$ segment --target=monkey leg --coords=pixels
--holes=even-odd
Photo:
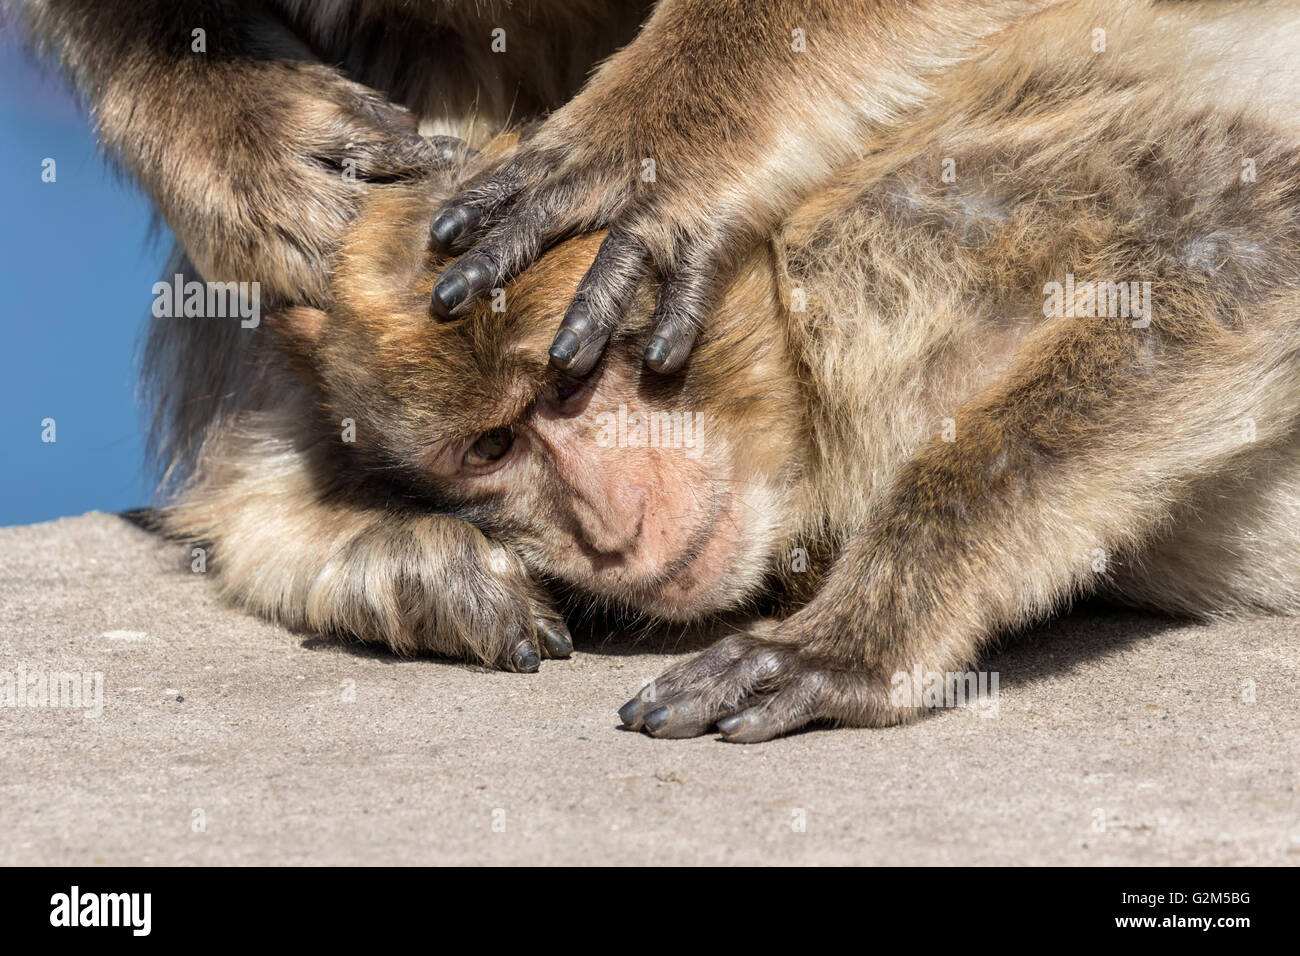
[[[546,593],[532,581],[519,558],[461,519],[395,504],[352,486],[332,486],[321,474],[336,471],[313,459],[321,450],[297,446],[290,437],[302,430],[302,417],[285,409],[249,422],[206,448],[196,472],[202,478],[163,513],[166,531],[211,548],[210,568],[225,598],[279,623],[325,633],[343,633],[386,645],[399,654],[435,654],[517,671],[536,671],[541,657],[568,657],[573,648],[565,624]]]
[[[1300,615],[1300,485],[1300,432],[1298,428],[1285,443],[1267,445],[1229,474],[1213,476],[1200,483],[1195,493],[1181,502],[1180,512],[1159,539],[1128,560],[1109,567],[1099,586],[1107,598],[1129,604],[1194,617],[1221,617],[1235,613]],[[1242,443],[1253,444],[1254,421],[1247,419],[1240,423]]]
[[[1219,288],[1175,284],[1146,328],[1122,318],[1068,318],[1049,321],[1026,339],[1005,376],[956,411],[953,441],[932,441],[901,468],[881,506],[847,548],[812,602],[765,634],[739,634],[670,670],[619,711],[625,724],[664,737],[696,736],[716,725],[726,741],[763,741],[813,721],[879,726],[917,717],[916,695],[894,693],[917,675],[941,680],[970,666],[984,641],[1096,587],[1112,567],[1138,552],[1162,530],[1196,481],[1230,470],[1240,458],[1291,440],[1300,408],[1300,297],[1233,303]]]

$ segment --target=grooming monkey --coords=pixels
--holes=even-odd
[[[551,354],[554,367],[575,375],[591,370],[643,278],[657,281],[656,320],[642,331],[650,368],[678,372],[717,298],[717,285],[813,189],[872,140],[931,99],[944,73],[975,53],[985,39],[1048,4],[1047,0],[783,0],[769,4],[727,0],[460,2],[453,0],[18,0],[18,13],[38,49],[56,58],[88,100],[102,142],[149,195],[178,240],[180,257],[165,273],[222,282],[258,282],[265,309],[297,303],[329,311],[337,247],[360,205],[376,187],[458,169],[468,151],[507,123],[544,119],[529,142],[431,218],[432,241],[441,250],[465,251],[429,302],[438,315],[459,315],[565,233],[607,228],[609,239],[571,302]],[[292,407],[283,361],[264,332],[217,321],[155,320],[145,352],[145,389],[153,408],[151,439],[167,494],[237,482],[250,496],[215,524],[212,567],[230,598],[287,624],[350,632],[406,652],[436,652],[526,671],[570,648],[563,622],[515,556],[474,527],[406,496],[334,474],[309,418],[287,441],[264,441],[259,423]],[[241,435],[246,451],[226,457],[200,453],[219,434],[228,447]],[[257,519],[274,506],[276,522]]]
[[[323,431],[311,447],[325,473],[463,517],[540,575],[660,618],[694,621],[775,595],[779,611],[672,668],[619,711],[626,724],[665,738],[699,735],[716,726],[726,741],[756,742],[813,722],[877,726],[913,719],[919,710],[892,694],[895,674],[965,671],[987,641],[1087,593],[1197,616],[1300,612],[1300,90],[1294,60],[1275,56],[1300,20],[1296,4],[1215,6],[1067,3],[1016,24],[939,82],[933,104],[882,135],[811,194],[738,265],[681,372],[666,376],[645,368],[642,345],[659,320],[653,290],[639,290],[593,372],[583,379],[556,369],[548,354],[554,324],[609,241],[601,232],[560,242],[505,288],[505,312],[479,301],[453,321],[430,321],[426,302],[449,260],[424,242],[429,215],[474,167],[372,190],[339,256],[328,311],[299,305],[267,320],[301,379],[296,395],[327,422],[356,415],[359,441],[347,449]],[[196,483],[170,518],[173,529],[218,542],[237,524],[292,539],[318,480],[291,449],[306,440],[305,411],[283,409],[208,447]],[[412,589],[422,542],[400,518],[393,565],[359,572],[348,551],[366,556],[378,531],[335,524],[334,587],[362,578]],[[701,417],[694,448],[626,437],[613,427],[624,410]],[[235,581],[257,603],[280,588],[249,564]],[[1106,25],[1110,55],[1092,55],[1088,43],[1098,22]],[[511,144],[500,139],[475,163],[491,165]],[[261,464],[265,448],[284,448],[276,473]]]

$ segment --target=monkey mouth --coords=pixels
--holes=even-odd
[[[717,524],[719,515],[724,508],[723,495],[716,492],[711,499],[708,513],[704,524],[691,536],[681,554],[666,568],[657,575],[651,584],[652,588],[666,584],[675,579],[686,571],[698,560],[713,537]]]
[[[739,530],[732,521],[730,496],[724,488],[716,488],[709,501],[705,519],[697,530],[692,533],[677,557],[647,580],[634,587],[631,601],[657,613],[670,616],[694,614],[716,602],[734,558]]]

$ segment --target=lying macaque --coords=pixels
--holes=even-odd
[[[149,408],[149,449],[160,501],[180,505],[169,526],[210,545],[203,558],[227,598],[290,626],[353,634],[403,653],[435,653],[525,672],[571,649],[565,623],[516,557],[467,523],[340,465],[323,438],[348,441],[349,426],[319,418],[311,392],[296,385],[257,316],[302,303],[330,312],[338,245],[372,190],[425,177],[448,202],[430,221],[430,242],[460,252],[431,302],[436,312],[459,315],[563,235],[608,228],[610,234],[562,320],[550,361],[572,375],[589,371],[643,280],[657,289],[646,365],[666,374],[679,370],[735,263],[877,132],[930,101],[944,71],[979,54],[988,37],[1057,0],[764,0],[528,0],[401,0],[329,0],[16,0],[14,18],[34,49],[56,62],[85,101],[99,141],[121,170],[146,193],[176,240],[176,256],[163,274],[176,290],[207,285],[209,307],[153,316],[143,352],[142,393]],[[526,144],[471,180],[456,174],[468,151],[513,120],[533,133]],[[213,301],[218,287],[256,290],[256,304],[235,325]]]
[[[1192,616],[1300,611],[1300,163],[1295,84],[1276,62],[1247,54],[1231,62],[1207,56],[1225,33],[1201,12],[1137,6],[1109,21],[1109,53],[1090,53],[1091,9],[1073,4],[1029,19],[944,80],[934,104],[863,150],[742,261],[678,374],[647,372],[641,354],[655,318],[652,293],[640,288],[589,377],[555,370],[547,355],[556,324],[602,244],[601,232],[558,243],[513,281],[450,320],[429,316],[429,296],[449,257],[427,248],[427,222],[442,201],[513,148],[502,136],[465,170],[374,190],[342,247],[328,312],[299,306],[267,319],[303,382],[277,409],[211,446],[200,483],[170,516],[171,526],[235,555],[234,586],[255,597],[289,590],[256,575],[301,575],[315,622],[364,632],[359,607],[418,617],[423,588],[463,589],[471,620],[480,564],[426,568],[419,555],[440,548],[419,522],[450,513],[482,531],[482,550],[519,585],[549,579],[655,618],[688,622],[772,600],[777,612],[673,667],[619,711],[624,724],[664,738],[700,735],[715,727],[727,741],[758,742],[813,722],[876,727],[915,718],[919,709],[890,695],[894,674],[964,671],[988,641],[1088,593]],[[249,556],[229,529],[233,521],[311,539],[317,555],[277,569],[270,554]],[[521,631],[482,654],[524,654],[520,670],[538,663]],[[563,657],[567,641],[544,635],[542,651]],[[355,427],[355,442],[338,440],[343,421]]]

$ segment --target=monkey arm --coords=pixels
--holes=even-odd
[[[444,273],[434,290],[433,310],[444,316],[463,314],[467,303],[527,267],[546,247],[574,232],[611,229],[566,313],[550,354],[554,367],[578,376],[590,371],[625,313],[640,280],[652,270],[661,281],[646,361],[654,371],[673,372],[683,367],[701,324],[736,258],[785,216],[805,193],[860,150],[877,129],[927,101],[935,76],[972,53],[983,39],[1052,0],[982,4],[955,0],[860,2],[813,0],[755,3],[732,0],[662,0],[636,40],[605,63],[583,91],[545,123],[535,137],[495,175],[453,198],[436,214],[431,227],[434,244],[464,255]]]
[[[406,111],[317,61],[308,49],[259,3],[240,0],[23,0],[20,12],[37,49],[56,58],[89,103],[102,142],[144,188],[208,281],[260,281],[262,302],[324,300],[327,264],[367,179],[410,176],[448,158],[450,143],[425,144]]]
[[[1224,472],[1242,457],[1291,433],[1300,417],[1300,335],[1294,323],[1300,301],[1293,291],[1233,304],[1222,290],[1171,280],[1149,327],[1135,329],[1128,319],[1064,318],[1051,322],[1029,338],[1003,379],[957,412],[955,441],[929,443],[900,471],[881,508],[843,553],[816,599],[765,635],[736,635],[666,673],[620,711],[625,722],[665,737],[695,736],[716,725],[728,741],[757,742],[817,720],[853,725],[883,725],[915,718],[920,709],[891,695],[897,674],[944,674],[969,668],[983,642],[997,633],[1032,620],[1093,585],[1155,535],[1192,481]],[[1287,261],[1271,263],[1273,282],[1298,267],[1293,234],[1277,243]],[[1253,424],[1253,441],[1243,438],[1243,422]]]
[[[518,671],[536,671],[541,657],[567,657],[573,649],[564,621],[515,556],[464,521],[402,504],[359,485],[331,478],[341,471],[326,447],[302,445],[304,411],[288,403],[276,412],[248,417],[204,447],[195,481],[174,505],[163,511],[163,529],[212,551],[207,565],[224,597],[278,623],[321,633],[344,633],[387,646],[400,654],[435,654]]]

